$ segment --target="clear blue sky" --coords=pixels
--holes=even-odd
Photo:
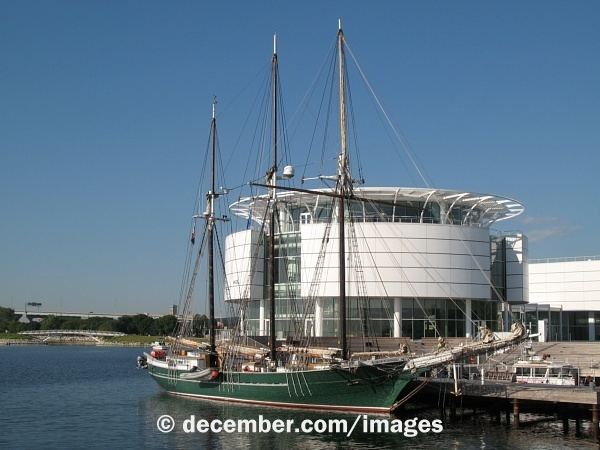
[[[378,1],[217,2],[107,1],[55,1],[0,1],[0,305],[21,308],[26,301],[42,301],[45,309],[115,312],[164,312],[178,297],[191,209],[207,139],[211,97],[219,95],[221,146],[233,185],[242,174],[246,155],[228,155],[246,115],[238,111],[234,97],[270,60],[272,34],[276,32],[287,113],[294,112],[320,67],[337,31],[337,17],[342,17],[347,39],[394,123],[406,137],[434,186],[511,196],[526,204],[525,215],[501,226],[529,233],[532,258],[600,254],[600,186],[600,2],[594,1]],[[384,133],[366,133],[368,151],[363,147],[363,164],[368,185],[423,185]],[[306,136],[295,135],[291,145],[303,164]]]

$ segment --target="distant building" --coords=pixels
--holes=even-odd
[[[590,257],[581,257],[538,259],[529,261],[529,281],[530,303],[527,307],[526,315],[529,322],[536,322],[540,320],[548,320],[551,340],[583,340],[596,341],[600,340],[600,255]]]

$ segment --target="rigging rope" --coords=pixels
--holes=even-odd
[[[432,186],[431,185],[418,165],[408,142],[393,124],[390,118],[372,87],[349,45],[346,42],[346,47],[362,78],[381,111],[394,134],[404,149],[407,156],[423,182],[428,187]]]

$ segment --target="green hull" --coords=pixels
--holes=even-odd
[[[149,365],[148,370],[161,387],[169,393],[214,400],[258,404],[281,407],[379,413],[388,413],[412,378],[411,374],[395,372],[390,373],[370,366],[362,366],[352,372],[336,369],[289,372],[237,372],[222,374],[215,380],[186,380],[179,378],[170,378],[167,369]]]

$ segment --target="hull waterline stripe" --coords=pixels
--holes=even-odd
[[[378,414],[390,413],[391,408],[379,407],[363,407],[339,405],[304,404],[294,403],[276,402],[253,400],[240,399],[217,396],[210,396],[199,394],[193,394],[183,393],[166,390],[168,394],[187,397],[192,397],[223,402],[240,403],[260,405],[293,409],[318,410],[333,410],[341,412],[349,412],[380,413]]]

